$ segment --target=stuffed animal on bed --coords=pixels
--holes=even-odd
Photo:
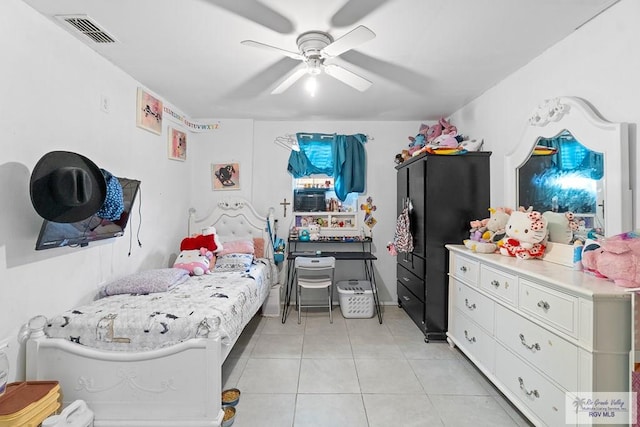
[[[205,247],[199,249],[189,250],[182,250],[172,267],[183,269],[189,272],[190,275],[195,276],[199,276],[210,273],[210,267],[213,257],[213,253]]]
[[[180,248],[181,251],[188,250],[198,250],[201,248],[205,248],[213,253],[217,253],[223,250],[223,246],[216,232],[215,228],[213,226],[203,229],[203,234],[198,234],[193,236],[184,238],[181,243]]]
[[[540,212],[530,210],[526,211],[519,210],[511,213],[505,230],[506,235],[499,245],[501,254],[514,257],[521,259],[541,258],[544,254],[546,248],[547,236],[547,222]]]

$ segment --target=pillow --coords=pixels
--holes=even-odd
[[[183,282],[188,278],[189,274],[186,270],[177,268],[165,268],[163,269],[154,269],[132,274],[115,280],[104,285],[100,291],[100,296],[106,296],[131,293],[143,294],[148,293],[164,292],[170,289],[170,288]]]
[[[253,254],[249,254],[233,253],[234,254],[218,255],[216,259],[215,271],[240,272],[248,272],[253,261]]]
[[[254,252],[254,256],[257,258],[264,258],[265,256],[265,242],[263,238],[253,238]]]
[[[224,243],[222,250],[215,255],[219,255],[217,256],[237,253],[238,254],[249,254],[254,255],[254,242],[251,240],[235,240],[233,241],[229,241]]]

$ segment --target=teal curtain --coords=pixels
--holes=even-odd
[[[297,139],[300,151],[291,150],[288,166],[288,170],[296,179],[314,174],[325,174],[334,178],[335,193],[341,201],[346,200],[347,194],[351,192],[361,192],[365,191],[366,159],[364,145],[367,141],[366,135],[360,134],[348,135],[297,133]]]

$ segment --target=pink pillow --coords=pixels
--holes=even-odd
[[[236,240],[223,243],[223,250],[215,255],[219,256],[236,253],[249,254],[254,254],[254,242],[250,240]]]
[[[255,238],[253,239],[254,251],[254,256],[257,258],[263,258],[265,257],[265,253],[264,249],[265,245],[265,242],[263,238]]]

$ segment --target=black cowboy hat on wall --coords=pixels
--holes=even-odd
[[[53,151],[46,154],[37,162],[31,175],[30,184],[30,194],[32,203],[37,213],[46,220],[61,223],[70,223],[83,220],[95,214],[102,206],[107,195],[107,183],[101,170],[89,159],[79,154],[65,151]]]

